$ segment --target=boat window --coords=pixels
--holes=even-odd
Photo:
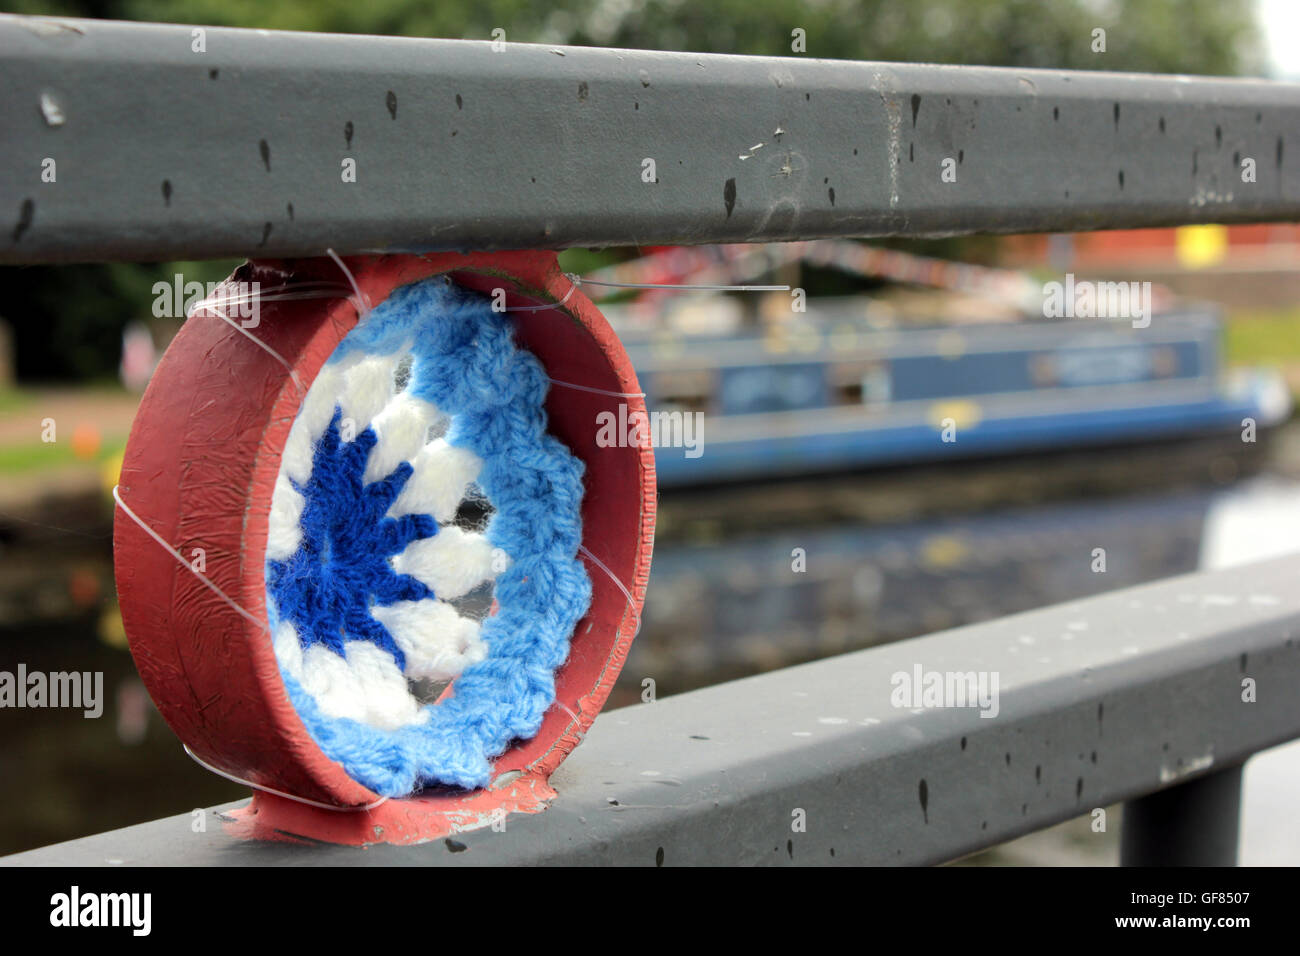
[[[720,395],[721,413],[726,414],[754,414],[800,410],[825,407],[828,403],[828,392],[825,365],[821,363],[777,363],[779,364],[727,368],[723,374]]]
[[[872,406],[887,404],[891,400],[892,389],[888,363],[881,361],[858,361],[833,364],[828,367],[827,377],[833,405],[856,405],[861,404]]]
[[[1153,376],[1159,378],[1173,377],[1179,372],[1179,365],[1176,350],[1170,346],[1161,346],[1152,350],[1151,364]]]
[[[706,412],[712,409],[716,372],[712,369],[687,369],[655,372],[648,384],[651,399],[656,410],[668,411],[679,410],[687,412]]]

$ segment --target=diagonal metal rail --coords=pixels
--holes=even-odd
[[[209,28],[200,37],[186,26],[0,16],[0,263],[319,255],[329,246],[341,252],[726,242],[834,237],[1065,230],[1300,219],[1300,86],[1260,81],[665,53],[483,42],[343,36]]]
[[[1235,855],[1237,769],[1252,753],[1300,735],[1300,555],[1228,570],[1181,577],[822,661],[602,714],[584,742],[551,779],[560,796],[542,815],[509,817],[505,833],[483,828],[418,848],[352,848],[237,842],[211,824],[205,834],[193,834],[191,813],[9,857],[3,863],[24,865],[344,863],[354,865],[604,863],[649,865],[768,863],[935,864],[1118,802],[1159,792],[1158,806],[1139,799],[1140,809],[1160,809],[1160,826],[1178,829],[1180,842],[1172,848],[1152,834],[1125,843],[1129,861],[1232,862]],[[989,672],[999,677],[997,716],[981,717],[978,708],[893,707],[894,674],[924,671]],[[1257,682],[1254,702],[1242,699],[1246,679]]]

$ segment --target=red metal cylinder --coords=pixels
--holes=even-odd
[[[540,809],[551,794],[544,781],[579,742],[612,689],[636,630],[649,572],[656,502],[652,448],[597,446],[597,414],[626,403],[629,414],[645,411],[634,371],[614,332],[592,304],[560,272],[553,252],[364,256],[346,261],[364,295],[375,305],[400,286],[445,272],[463,286],[486,292],[504,288],[507,306],[552,304],[548,310],[511,312],[518,342],[537,356],[552,379],[599,391],[552,387],[546,402],[550,429],[586,464],[582,544],[630,590],[631,602],[605,571],[586,560],[594,591],[590,610],[575,628],[568,660],[556,674],[557,698],[534,739],[518,742],[494,762],[496,779],[510,783],[472,794],[392,800],[370,811],[356,810],[379,799],[317,748],[287,698],[266,625],[265,549],[272,494],[283,448],[306,388],[359,316],[347,297],[262,300],[253,340],[229,323],[202,313],[188,320],[159,365],[141,404],[125,455],[119,486],[122,502],[187,560],[202,563],[207,578],[250,616],[241,614],[119,508],[114,529],[115,570],[122,614],[138,670],[168,724],[200,759],[261,787],[349,810],[324,810],[260,793],[242,819],[243,833],[283,831],[343,842],[416,841],[463,829],[493,809]],[[333,260],[248,262],[227,281],[293,287],[346,280]]]

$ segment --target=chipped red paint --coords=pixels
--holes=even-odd
[[[316,747],[287,699],[266,627],[264,558],[271,493],[302,393],[283,363],[220,318],[199,315],[187,321],[153,376],[133,427],[121,473],[120,494],[137,515],[185,556],[203,547],[208,577],[257,621],[250,621],[216,595],[119,510],[114,531],[115,570],[122,613],[138,670],[168,724],[203,761],[255,784],[342,808],[364,807],[379,799]],[[479,791],[391,800],[371,810],[326,810],[262,793],[228,825],[241,835],[267,837],[285,833],[342,843],[419,842],[490,823],[493,810],[536,813],[555,794],[545,781],[579,742],[607,698],[634,638],[649,572],[656,502],[652,448],[596,446],[596,415],[624,400],[630,413],[645,409],[641,397],[620,398],[556,386],[547,398],[550,429],[586,463],[583,542],[633,593],[634,607],[604,572],[587,561],[593,588],[592,607],[575,629],[568,660],[557,673],[557,699],[534,739],[517,743],[494,762],[497,780],[518,771],[512,782]],[[346,260],[364,294],[376,305],[399,286],[441,273],[482,292],[504,287],[508,306],[560,303],[547,311],[511,313],[520,343],[537,355],[553,379],[611,392],[639,393],[636,375],[616,336],[594,306],[564,278],[551,251],[358,257]],[[358,316],[350,300],[339,298],[260,302],[259,325],[250,331],[288,363],[305,389]],[[227,281],[260,282],[262,287],[342,280],[337,265],[328,259],[248,262]]]
[[[332,843],[358,845],[377,843],[413,844],[452,836],[456,833],[495,825],[504,831],[510,813],[539,813],[556,795],[543,774],[525,774],[496,788],[387,801],[372,809],[347,812],[325,810],[263,792],[255,792],[251,803],[230,813],[223,822],[225,831],[236,838],[299,842],[301,837]]]

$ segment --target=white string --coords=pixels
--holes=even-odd
[[[554,704],[559,707],[569,715],[575,723],[580,723],[580,717],[557,697]],[[585,738],[586,732],[579,727],[575,732],[580,743]]]
[[[566,277],[578,285],[592,285],[615,288],[632,289],[669,289],[685,291],[790,291],[791,285],[745,285],[646,283],[629,283],[582,278],[574,274],[565,273]]]
[[[582,282],[581,278],[573,274],[563,273],[570,281],[570,286],[562,298],[555,303],[527,306],[506,307],[502,311],[513,312],[536,312],[550,310],[564,305]],[[601,389],[562,381],[548,377],[547,381],[551,384],[591,393],[623,398],[645,398],[645,392],[625,393]]]
[[[347,296],[346,287],[326,282],[305,282],[298,284],[290,284],[274,286],[264,290],[259,287],[258,291],[245,293],[214,292],[211,297],[200,300],[187,315],[200,306],[205,306],[209,303],[226,304],[239,304],[263,300],[268,301],[295,300]]]
[[[193,306],[186,315],[191,315],[200,308],[207,309],[215,305],[238,304],[255,301],[282,301],[329,297],[341,293],[346,297],[355,299],[359,315],[364,318],[372,309],[368,297],[362,293],[354,275],[339,256],[331,249],[325,250],[343,272],[353,293],[348,297],[342,287],[326,282],[276,286],[268,290],[245,294],[220,294],[201,300]],[[532,312],[545,311],[566,304],[578,287],[585,284],[612,288],[635,289],[666,289],[684,291],[790,291],[790,285],[751,285],[644,283],[626,283],[585,278],[573,273],[562,273],[570,282],[570,286],[562,298],[554,303],[525,306],[509,306],[500,310],[508,312]]]
[[[197,302],[187,313],[187,320],[201,310],[214,313],[219,317],[271,355],[287,369],[300,395],[305,396],[306,392],[296,371],[281,354],[231,318],[223,310],[227,304],[266,300],[271,301],[328,297],[327,293],[314,291],[321,288],[338,290],[337,286],[322,282],[310,283],[298,287],[285,285],[273,287],[271,295],[263,295],[260,290],[255,294],[228,295],[221,293]],[[352,272],[332,248],[327,248],[326,253],[340,268],[353,291],[359,321],[364,320],[371,310],[369,299],[361,290]]]
[[[117,505],[148,535],[233,609],[263,631],[269,633],[269,626],[242,607],[205,575],[199,571],[145,522],[123,501],[119,491],[119,486],[115,485],[111,492]],[[360,807],[340,807],[300,797],[240,778],[207,763],[197,756],[188,746],[183,744],[186,753],[207,770],[232,781],[288,799],[329,810],[342,811],[355,811],[372,809],[389,799],[383,796],[379,801]]]
[[[280,353],[255,336],[217,307],[216,303],[222,301],[221,297],[211,300],[203,300],[195,304],[187,314],[187,319],[192,317],[201,309],[215,314],[237,331],[252,341],[269,354],[285,367],[300,393],[305,395],[305,390],[296,371]]]
[[[336,254],[332,248],[327,248],[326,252],[334,261],[344,273],[356,296],[355,306],[358,312],[358,321],[364,320],[371,310],[371,305],[368,297],[363,294],[353,274],[340,257]]]
[[[533,312],[549,310],[565,304],[573,294],[579,283],[572,281],[575,278],[565,273],[565,278],[570,278],[571,282],[570,288],[566,291],[563,297],[555,303],[529,306],[524,306],[506,307],[503,311],[528,312]]]
[[[613,288],[650,290],[651,289],[665,289],[683,291],[734,291],[751,292],[774,291],[790,291],[791,287],[787,284],[777,285],[755,285],[644,283],[628,283],[584,278],[574,273],[562,273],[572,283],[562,299],[552,305],[519,306],[507,307],[504,311],[530,312],[543,311],[566,303],[577,287],[585,284]]]
[[[201,759],[184,743],[183,750],[197,763],[206,770],[233,782],[245,785],[251,788],[297,802],[323,809],[339,812],[362,812],[371,810],[386,802],[389,798],[385,796],[376,801],[362,806],[352,807],[343,807],[301,797],[244,779],[222,770]]]
[[[255,625],[268,630],[266,624],[246,610],[222,591],[220,587],[199,571],[145,522],[122,500],[119,490],[120,486],[115,485],[112,490],[112,495],[117,505],[147,534],[233,609]]]
[[[329,293],[311,290],[313,285],[319,289],[338,291],[338,287],[320,282],[306,287],[278,286],[270,290],[271,294],[221,295],[199,301],[187,312],[187,318],[201,310],[212,312],[273,356],[287,369],[301,395],[306,393],[297,374],[283,356],[224,313],[216,306],[263,300],[271,301],[328,297]],[[541,312],[563,306],[581,284],[627,289],[674,289],[682,291],[789,291],[790,285],[707,285],[643,283],[623,283],[583,278],[575,273],[562,273],[570,282],[570,286],[561,299],[554,303],[526,306],[504,307],[503,312]],[[361,290],[353,274],[331,247],[325,251],[342,270],[352,290],[360,322],[372,309],[368,298]],[[547,377],[551,384],[595,394],[624,398],[644,398],[646,393],[623,393],[565,382]]]
[[[633,633],[633,639],[638,635],[641,628],[641,616],[635,609],[637,605],[629,590],[610,568],[583,545],[579,544],[579,552],[584,554],[602,570],[615,584],[627,599],[628,605],[636,616],[636,627]]]
[[[629,606],[636,616],[636,627],[632,636],[633,640],[638,635],[641,627],[641,615],[635,611],[635,602],[629,590],[609,567],[584,546],[579,544],[579,552],[585,555],[608,576],[625,596]],[[568,714],[575,723],[580,723],[580,717],[557,697],[554,703]],[[576,734],[580,742],[585,738],[586,732],[581,729],[576,729]]]
[[[561,381],[548,377],[548,381],[552,384],[592,393],[606,395],[614,397],[635,398],[644,398],[646,394],[642,392],[634,393],[625,393],[600,389]]]

